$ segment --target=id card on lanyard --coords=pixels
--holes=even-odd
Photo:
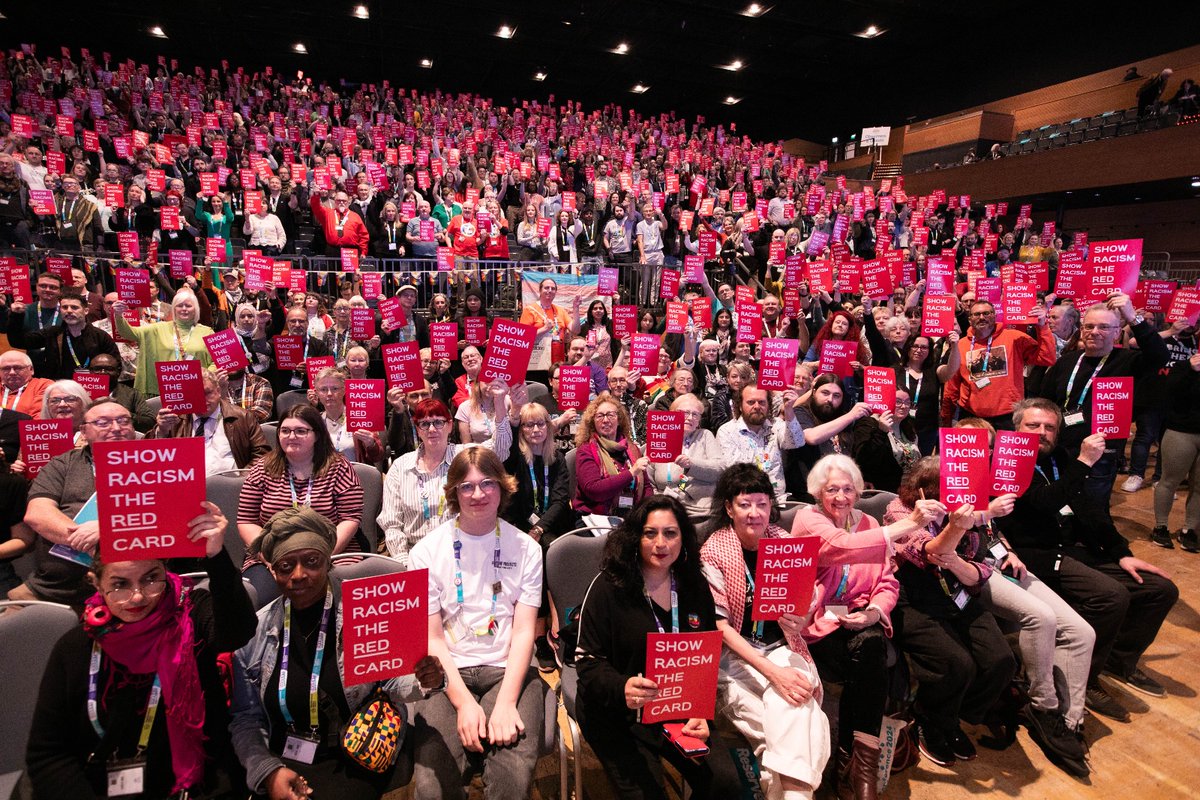
[[[143,794],[145,784],[145,755],[160,703],[162,693],[160,679],[156,673],[151,689],[138,741],[137,750],[133,758],[111,761],[107,768],[107,797],[115,797]],[[90,723],[101,741],[105,736],[105,730],[99,720],[98,677],[102,659],[102,652],[98,642],[93,642],[89,668],[87,710]]]
[[[280,713],[288,727],[283,752],[283,757],[309,765],[315,760],[319,739],[318,688],[323,662],[333,599],[332,591],[327,588],[316,646],[313,669],[309,683],[308,709],[310,726],[307,735],[297,732],[295,723],[287,704],[288,669],[291,641],[291,602],[285,599],[284,606],[284,626],[281,659],[279,669],[278,702]]]
[[[1068,381],[1064,398],[1064,426],[1070,427],[1084,422],[1083,405],[1094,381],[1105,364],[1110,354],[1106,354],[1097,365],[1081,391],[1077,400],[1072,405],[1071,395],[1078,372],[1083,360],[1083,356],[1077,359]]]

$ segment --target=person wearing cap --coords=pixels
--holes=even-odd
[[[440,690],[446,678],[439,660],[429,655],[415,664],[415,675],[350,685],[344,679],[342,585],[332,571],[331,559],[337,536],[333,523],[307,506],[285,508],[271,517],[249,549],[267,563],[282,595],[258,612],[258,631],[252,640],[234,654],[230,734],[234,749],[246,772],[246,784],[252,792],[272,798],[317,797],[378,798],[391,788],[396,762],[383,772],[371,772],[346,755],[341,744],[343,728],[377,688],[383,691],[404,721],[400,745],[425,734],[423,726],[409,727],[405,704]],[[315,698],[309,693],[315,683]]]
[[[430,347],[429,331],[427,322],[415,314],[418,300],[417,287],[411,283],[404,283],[399,287],[398,296],[405,320],[404,324],[388,332],[381,338],[383,343],[389,343],[413,341],[418,342],[420,348]]]

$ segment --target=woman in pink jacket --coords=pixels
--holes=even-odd
[[[622,405],[607,392],[602,392],[586,408],[576,436],[576,492],[572,502],[573,508],[583,515],[594,514],[624,518],[628,511],[644,497],[653,492],[647,476],[649,461],[632,440],[629,418]]]

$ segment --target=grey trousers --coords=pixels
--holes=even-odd
[[[1170,510],[1174,502],[1176,490],[1185,477],[1190,479],[1185,509],[1184,529],[1197,530],[1200,526],[1200,434],[1191,434],[1167,429],[1160,445],[1160,461],[1163,472],[1161,480],[1155,485],[1154,494],[1155,525],[1167,527]]]

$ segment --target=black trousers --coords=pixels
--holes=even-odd
[[[886,636],[882,627],[878,624],[856,631],[840,628],[822,639],[807,643],[822,680],[842,683],[842,693],[839,703],[838,746],[848,752],[852,747],[854,731],[858,731],[874,736],[879,735],[887,697],[887,659]]]

